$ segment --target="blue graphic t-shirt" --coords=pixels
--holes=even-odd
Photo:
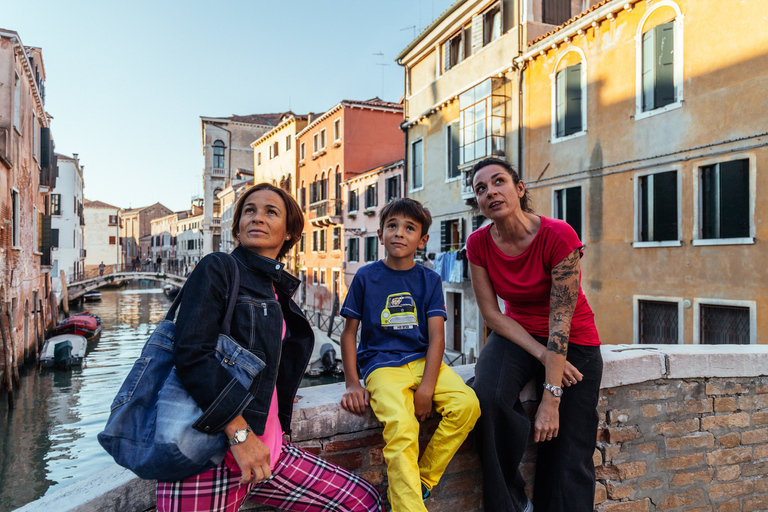
[[[425,356],[429,345],[427,318],[440,316],[447,319],[440,275],[418,263],[407,271],[392,270],[380,259],[358,270],[349,289],[340,313],[343,316],[360,320],[361,324],[360,342],[357,350],[358,362],[365,379],[376,368],[401,366]]]

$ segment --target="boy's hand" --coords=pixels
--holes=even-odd
[[[347,386],[347,388],[341,400],[341,406],[345,409],[353,413],[361,416],[365,414],[371,394],[358,383],[354,383]]]
[[[432,411],[433,405],[432,398],[432,394],[425,391],[420,387],[414,392],[414,401],[415,415],[419,421],[423,421],[428,418],[432,417]]]

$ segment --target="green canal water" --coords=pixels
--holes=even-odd
[[[107,420],[112,400],[153,329],[162,319],[172,302],[163,295],[159,282],[138,281],[121,290],[102,290],[102,301],[74,308],[71,312],[89,311],[102,319],[102,338],[90,347],[83,367],[66,371],[46,370],[30,367],[21,370],[21,386],[16,391],[16,408],[9,412],[5,396],[0,402],[0,512],[11,511],[64,486],[68,485],[113,463],[97,442],[96,436]],[[338,380],[330,377],[306,379],[302,386],[324,384]]]

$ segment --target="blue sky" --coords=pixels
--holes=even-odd
[[[46,74],[46,110],[53,116],[52,129],[58,153],[78,153],[85,170],[85,197],[124,207],[139,207],[159,201],[174,210],[188,209],[190,197],[201,191],[203,163],[199,116],[241,115],[292,110],[298,113],[325,111],[343,99],[367,99],[377,96],[397,102],[403,93],[403,73],[393,60],[423,28],[450,6],[453,0],[351,0],[322,2],[315,0],[128,1],[82,0],[0,0],[0,27],[18,32],[24,45],[42,47]]]

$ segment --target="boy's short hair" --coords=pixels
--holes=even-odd
[[[411,219],[417,222],[421,225],[421,236],[427,235],[432,222],[432,218],[428,209],[419,202],[410,198],[398,198],[386,205],[379,213],[379,218],[380,230],[384,232],[384,225],[387,219],[397,215],[402,215]]]

